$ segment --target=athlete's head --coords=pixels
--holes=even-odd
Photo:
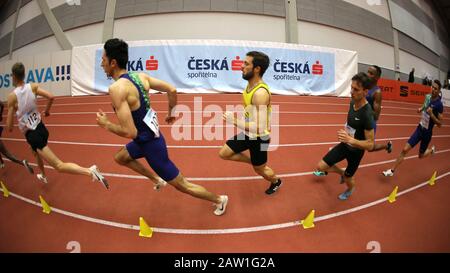
[[[262,78],[269,65],[270,61],[268,56],[265,54],[261,52],[255,51],[251,51],[246,54],[246,58],[242,66],[242,75],[243,79],[248,80],[252,79],[255,75],[256,75]]]
[[[128,44],[124,41],[120,39],[114,38],[115,39],[110,39],[104,44],[104,48],[101,65],[108,77],[112,77],[114,72],[115,71],[123,69],[127,69],[126,68],[128,61]]]
[[[372,86],[376,85],[381,76],[382,72],[380,67],[376,65],[371,65],[373,66],[369,66],[367,73],[367,75],[370,79],[372,82]]]
[[[433,99],[439,96],[440,96],[441,88],[441,82],[439,80],[435,79],[432,84],[432,95]]]
[[[371,81],[370,79],[365,72],[360,72],[352,77],[351,90],[351,96],[354,101],[359,101],[362,99],[364,99],[367,94],[369,87],[370,89]]]
[[[12,67],[12,71],[13,85],[16,86],[20,83],[24,81],[25,77],[25,68],[23,64],[19,62],[16,62]]]

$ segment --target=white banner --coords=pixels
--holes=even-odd
[[[444,106],[450,107],[450,90],[445,89],[441,89],[442,93],[442,101]]]
[[[194,93],[241,92],[248,81],[242,79],[241,65],[247,52],[255,50],[265,52],[270,57],[270,65],[263,77],[273,94],[294,95],[304,94],[314,95],[350,96],[351,77],[357,73],[357,53],[352,51],[321,47],[281,43],[219,40],[161,40],[157,41],[137,41],[129,42],[129,54],[128,71],[145,72],[152,76],[166,81],[176,86],[179,92]],[[103,51],[103,44],[75,47],[72,51],[72,96],[105,94],[112,80],[107,78],[101,66],[101,59]]]
[[[25,67],[25,83],[38,83],[42,88],[51,92],[57,96],[70,96],[71,94],[70,87],[71,89],[71,50],[67,51],[62,51],[25,57],[0,63],[0,100],[5,101],[9,93],[14,89],[12,81],[11,69],[15,62],[22,62]]]

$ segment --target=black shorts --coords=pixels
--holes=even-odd
[[[259,166],[265,164],[267,161],[267,152],[270,141],[270,137],[265,137],[261,138],[259,137],[255,138],[251,138],[243,133],[240,133],[227,141],[226,144],[236,153],[240,153],[248,149],[250,150],[251,162],[253,166]]]
[[[36,128],[35,130],[28,130],[25,135],[27,141],[30,146],[31,146],[32,150],[36,152],[37,149],[42,150],[47,144],[49,133],[47,129],[44,124],[41,121]]]
[[[345,171],[345,177],[353,177],[357,170],[359,166],[361,160],[364,154],[364,150],[359,149],[351,147],[344,143],[340,143],[327,153],[323,159],[324,162],[330,166],[332,166],[346,158],[348,163],[347,167]]]

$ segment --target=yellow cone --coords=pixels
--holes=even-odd
[[[142,218],[144,217],[140,217],[139,219],[140,225],[140,229],[139,236],[144,237],[150,238],[152,237],[153,229],[150,227],[148,225],[144,219]]]
[[[9,192],[5,185],[4,186],[3,181],[0,181],[1,187],[3,191],[3,195],[4,197],[8,197],[9,196]]]
[[[389,203],[392,203],[396,201],[396,197],[398,189],[398,186],[396,186],[389,196],[388,199]]]
[[[51,212],[51,208],[48,204],[43,198],[40,194],[39,197],[43,210],[44,213],[49,214]]]
[[[435,181],[437,173],[437,171],[435,171],[429,181],[429,185],[433,186],[434,184],[435,186]]]
[[[315,210],[312,210],[305,219],[301,221],[301,224],[305,230],[306,229],[313,228],[315,226],[314,223],[314,218]]]

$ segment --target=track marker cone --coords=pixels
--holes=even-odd
[[[437,175],[437,171],[435,171],[429,181],[429,185],[431,186],[435,185],[436,175]]]
[[[3,195],[4,197],[8,197],[9,196],[9,192],[5,185],[4,185],[3,181],[0,181],[1,187],[3,191]]]
[[[398,189],[398,186],[396,186],[389,196],[388,199],[389,203],[392,203],[396,201],[396,197]]]
[[[153,229],[150,227],[148,225],[142,216],[141,218],[140,216],[139,221],[140,225],[140,229],[139,236],[144,237],[151,238],[153,233]]]
[[[312,210],[305,219],[301,221],[301,225],[302,225],[304,229],[307,229],[315,227],[314,222],[314,218],[315,210]]]
[[[43,198],[40,194],[39,197],[43,210],[44,213],[49,214],[51,212],[51,208],[48,204]]]

